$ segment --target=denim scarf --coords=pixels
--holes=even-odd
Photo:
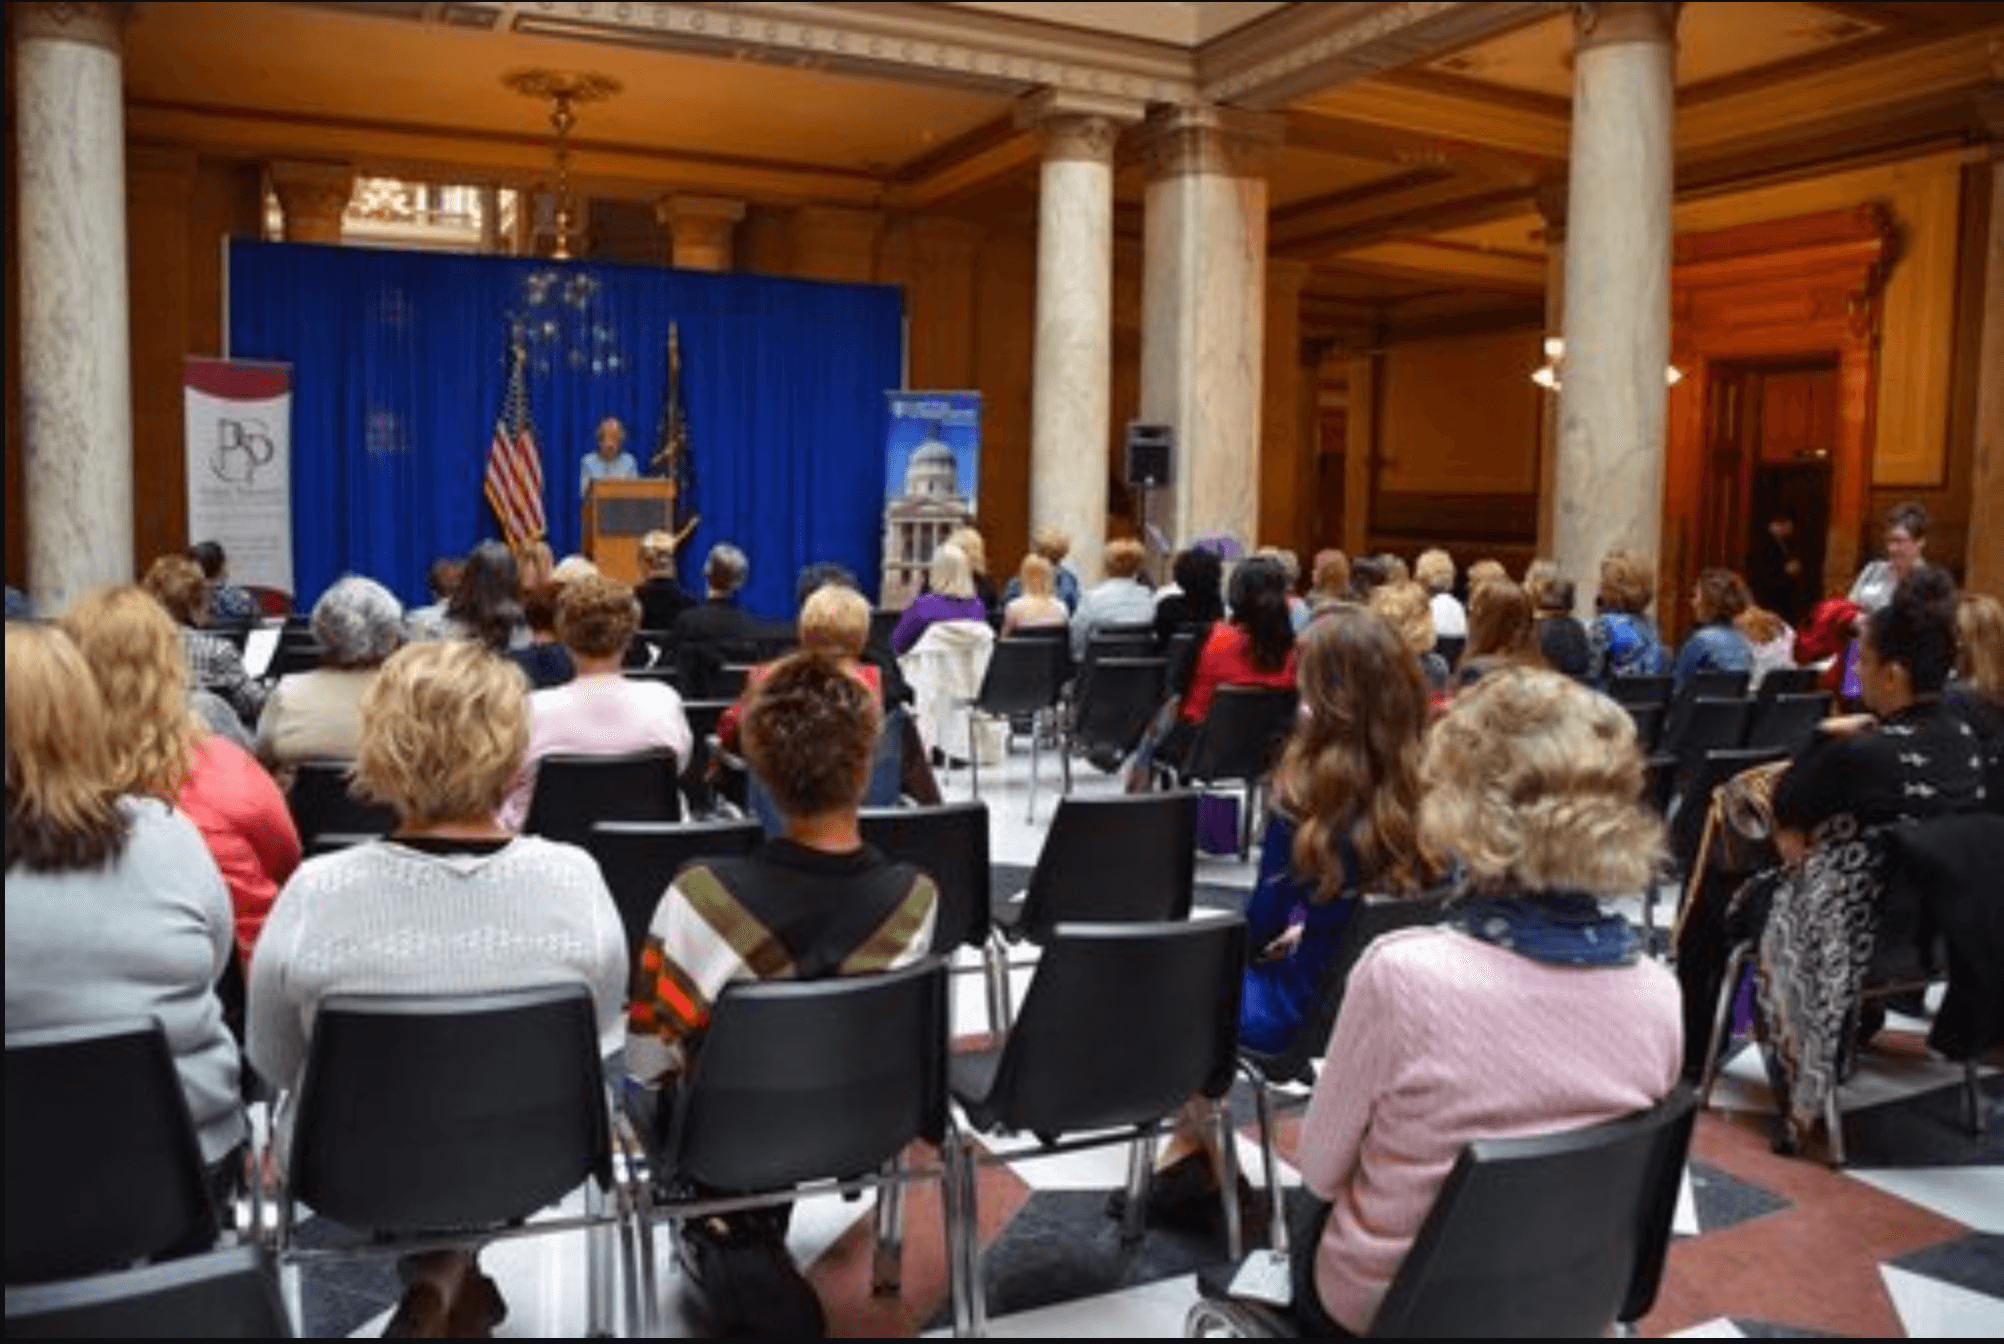
[[[1552,892],[1534,896],[1519,894],[1473,894],[1457,902],[1448,915],[1448,925],[1465,934],[1544,964],[1595,967],[1633,965],[1641,956],[1640,941],[1626,919],[1604,912],[1596,898],[1577,892]]]

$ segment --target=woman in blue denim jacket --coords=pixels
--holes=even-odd
[[[1693,592],[1692,603],[1698,625],[1680,648],[1672,670],[1673,692],[1681,695],[1693,674],[1712,671],[1731,672],[1751,671],[1753,663],[1753,647],[1734,622],[1750,603],[1750,590],[1738,574],[1720,567],[1703,570]]]

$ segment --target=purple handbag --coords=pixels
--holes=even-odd
[[[1239,796],[1234,793],[1199,792],[1197,803],[1196,843],[1199,850],[1211,855],[1236,857],[1240,853],[1239,834]]]

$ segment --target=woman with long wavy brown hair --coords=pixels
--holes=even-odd
[[[1317,617],[1302,634],[1297,679],[1304,712],[1273,775],[1274,806],[1263,838],[1259,876],[1245,911],[1252,961],[1245,973],[1238,1034],[1242,1045],[1265,1053],[1284,1050],[1306,1021],[1339,950],[1359,894],[1416,892],[1427,880],[1418,842],[1421,761],[1430,705],[1426,685],[1404,636],[1380,615],[1359,606],[1337,606]],[[1164,1151],[1164,1164],[1151,1189],[1149,1217],[1162,1222],[1207,1222],[1218,1210],[1216,1166],[1200,1116],[1186,1114]]]

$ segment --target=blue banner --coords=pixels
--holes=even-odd
[[[981,393],[969,391],[888,391],[889,422],[885,490],[881,607],[900,611],[922,590],[932,553],[955,529],[974,523],[977,512]]]

